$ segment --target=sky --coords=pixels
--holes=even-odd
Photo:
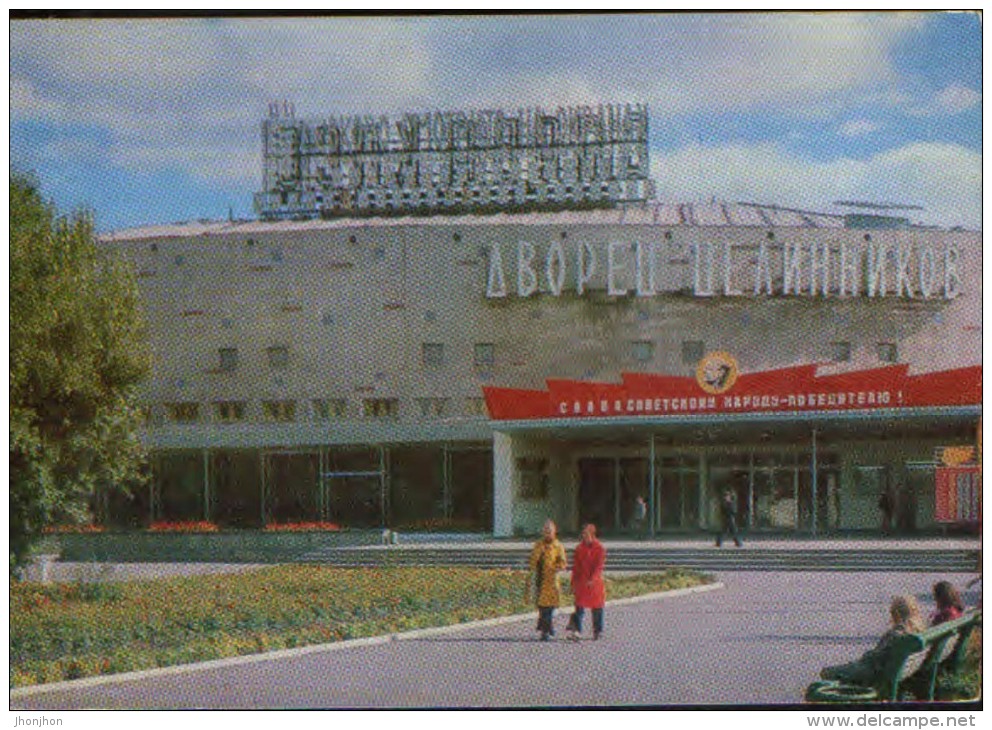
[[[899,213],[926,225],[981,229],[982,77],[981,21],[976,14],[929,12],[885,13],[767,13],[737,14],[529,15],[11,20],[10,25],[10,155],[12,168],[36,175],[44,195],[64,211],[90,208],[101,231],[197,219],[253,218],[252,195],[261,188],[261,124],[270,101],[291,101],[298,117],[610,103],[643,103],[649,107],[651,168],[660,202],[746,201],[826,212],[845,212],[834,201],[853,200],[923,207]]]

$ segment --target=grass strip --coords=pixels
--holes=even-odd
[[[237,574],[196,576],[114,583],[10,584],[10,688],[180,664],[453,624],[533,610],[523,596],[528,574],[520,571],[448,567],[344,568],[285,564]],[[664,572],[607,578],[607,598],[614,599],[708,583],[712,578],[690,571],[674,569]],[[571,596],[566,593],[563,604],[570,605]]]

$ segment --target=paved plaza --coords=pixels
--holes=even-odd
[[[397,640],[362,642],[285,653],[267,660],[242,660],[147,673],[139,678],[57,685],[48,689],[11,692],[11,709],[142,708],[298,708],[638,706],[796,704],[822,666],[853,658],[871,646],[886,628],[888,600],[896,593],[915,593],[925,611],[931,609],[930,585],[943,578],[961,586],[970,576],[961,574],[877,573],[729,572],[717,576],[724,587],[709,591],[608,606],[604,639],[574,643],[563,639],[565,615],[557,616],[558,637],[547,644],[538,641],[532,616]],[[966,601],[973,605],[979,594],[966,591]]]

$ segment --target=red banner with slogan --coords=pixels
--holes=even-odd
[[[909,376],[907,364],[837,374],[817,375],[817,365],[805,365],[752,373],[738,373],[734,359],[724,353],[715,353],[702,360],[696,377],[635,373],[622,373],[620,384],[578,380],[548,379],[546,391],[493,387],[483,388],[489,415],[493,420],[512,420],[633,416],[654,417],[736,413],[870,410],[934,406],[981,405],[982,366],[976,366]]]

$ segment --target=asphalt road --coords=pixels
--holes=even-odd
[[[966,576],[900,573],[734,573],[720,574],[724,589],[606,608],[606,636],[595,642],[588,636],[576,644],[563,639],[565,615],[556,618],[560,636],[548,643],[538,642],[532,619],[378,644],[317,651],[269,660],[188,670],[90,686],[60,687],[40,693],[11,695],[11,709],[154,708],[308,708],[617,706],[791,704],[801,702],[804,688],[824,665],[849,660],[872,646],[886,627],[888,602],[895,593],[914,593],[927,613],[932,606],[928,593],[933,582],[945,578],[961,586]],[[979,596],[969,591],[965,600],[972,605]]]

